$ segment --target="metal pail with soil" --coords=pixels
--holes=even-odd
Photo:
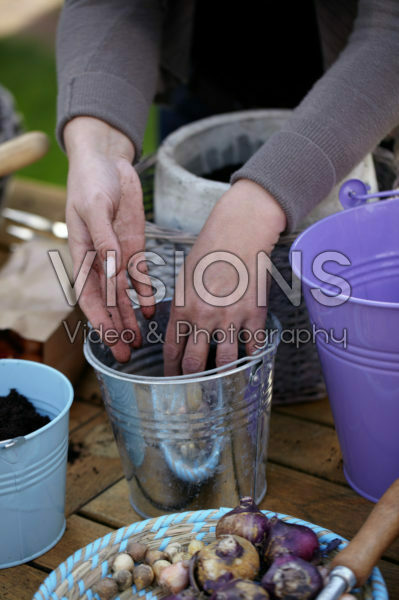
[[[69,412],[73,397],[73,388],[68,379],[60,372],[46,365],[35,362],[15,359],[1,359],[0,364],[0,396],[6,395],[13,388],[28,398],[37,410],[51,419],[48,423],[31,433],[0,441],[0,568],[6,568],[32,560],[44,553],[54,546],[62,536],[66,525],[64,512],[65,500]]]
[[[133,350],[130,362],[125,365],[116,362],[109,348],[89,335],[84,348],[86,359],[94,368],[101,384],[105,406],[112,425],[129,488],[132,506],[142,516],[154,516],[178,510],[204,509],[217,505],[235,505],[241,496],[250,495],[259,503],[266,491],[266,461],[271,402],[274,359],[280,336],[280,326],[277,319],[270,315],[267,323],[268,340],[253,356],[243,356],[224,368],[215,368],[190,376],[163,377],[162,339],[165,334],[170,308],[170,300],[157,304],[155,316],[148,322],[137,308],[136,314],[143,336],[142,348]]]

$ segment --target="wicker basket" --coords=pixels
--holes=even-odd
[[[174,539],[185,545],[193,538],[201,539],[206,543],[213,541],[216,522],[230,509],[221,508],[217,510],[198,511],[173,514],[134,523],[98,539],[84,548],[77,551],[48,576],[34,596],[34,600],[99,600],[99,596],[92,591],[93,586],[108,574],[110,561],[119,552],[123,552],[130,540],[146,543],[150,548],[162,550]],[[374,568],[370,579],[356,596],[363,600],[388,600],[388,595],[384,581],[378,568]],[[343,548],[346,544],[346,540],[330,531],[305,521],[277,513],[278,517],[289,523],[305,525],[313,529],[318,537],[322,552],[326,551],[328,543],[339,538],[342,542],[334,552]],[[135,586],[118,595],[118,600],[132,600],[136,598],[156,599],[166,595],[160,589],[154,586],[138,593]],[[269,518],[276,514],[269,511],[263,511]],[[326,559],[332,558],[333,552]]]
[[[315,400],[325,397],[326,391],[315,344],[311,340],[306,343],[298,343],[294,339],[280,344],[276,356],[273,395],[273,403],[278,404]],[[152,218],[154,176],[156,156],[152,155],[141,162],[138,169],[142,183],[147,220],[146,231],[146,250],[155,252],[163,257],[167,264],[159,266],[148,263],[149,275],[161,279],[167,287],[167,296],[173,296],[174,288],[174,272],[173,257],[176,250],[188,253],[196,239],[195,235],[176,230],[165,229],[150,222]],[[269,299],[270,310],[277,316],[282,326],[283,330],[294,333],[298,331],[304,332],[311,331],[311,327],[303,296],[298,307],[294,307],[282,292],[278,285],[272,281]],[[272,261],[287,282],[291,281],[292,273],[289,261],[289,249],[299,232],[294,232],[281,237],[272,254]]]
[[[298,306],[293,306],[277,284],[272,280],[269,298],[269,308],[279,319],[283,332],[287,332],[287,336],[279,345],[275,361],[275,368],[273,392],[273,404],[285,404],[317,400],[326,397],[326,390],[317,351],[303,295]],[[169,267],[149,264],[149,274],[159,278],[166,284],[168,296],[173,296],[174,288],[174,268],[172,259],[175,250],[181,250],[187,255],[197,236],[182,231],[165,229],[147,221],[146,233],[147,250],[156,252],[164,257]],[[378,145],[373,154],[379,189],[384,189],[397,185],[399,180],[398,162],[393,152]],[[292,244],[301,231],[298,230],[289,234],[282,235],[272,254],[272,262],[287,282],[291,282],[292,272],[289,260],[289,251]],[[148,221],[152,220],[154,181],[156,155],[151,155],[141,162],[138,169],[143,187],[145,209]]]

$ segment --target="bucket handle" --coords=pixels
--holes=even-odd
[[[375,198],[386,198],[399,196],[399,189],[389,190],[369,194],[370,186],[358,179],[350,179],[342,184],[339,191],[339,199],[344,209],[353,208],[365,204],[368,199]]]
[[[0,443],[0,450],[3,449],[8,449],[18,444],[18,445],[25,441],[26,441],[24,436],[16,436],[18,437],[8,439],[1,442]]]
[[[249,385],[254,386],[258,386],[260,383],[260,372],[262,365],[262,361],[258,361],[260,362],[252,366],[251,371],[249,377]]]

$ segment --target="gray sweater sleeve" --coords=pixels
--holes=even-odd
[[[327,196],[335,184],[341,180],[389,131],[399,123],[399,0],[360,0],[358,16],[348,44],[336,62],[316,84],[297,108],[283,130],[274,134],[232,178],[232,183],[243,177],[255,181],[271,193],[278,201],[286,213],[288,224],[287,231],[293,231],[301,220],[313,207]]]
[[[161,38],[162,12],[160,0],[66,0],[59,23],[57,41],[58,100],[57,113],[57,138],[63,148],[63,127],[74,116],[92,116],[104,120],[127,135],[135,145],[137,159],[140,154],[148,110],[154,96],[157,79]]]

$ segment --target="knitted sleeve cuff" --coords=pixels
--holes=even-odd
[[[287,217],[287,232],[295,231],[299,223],[314,206],[328,195],[336,183],[336,176],[334,167],[330,159],[317,144],[304,136],[291,131],[276,132],[238,171],[232,174],[231,183],[244,178],[254,181],[263,187],[279,202]]]
[[[64,88],[59,90],[58,98],[56,136],[59,143],[64,150],[63,131],[68,121],[77,116],[89,116],[101,119],[122,132],[131,140],[135,148],[135,162],[139,159],[141,153],[145,127],[149,107],[139,90],[125,80],[118,77],[100,72],[87,72],[74,77],[64,84]]]

